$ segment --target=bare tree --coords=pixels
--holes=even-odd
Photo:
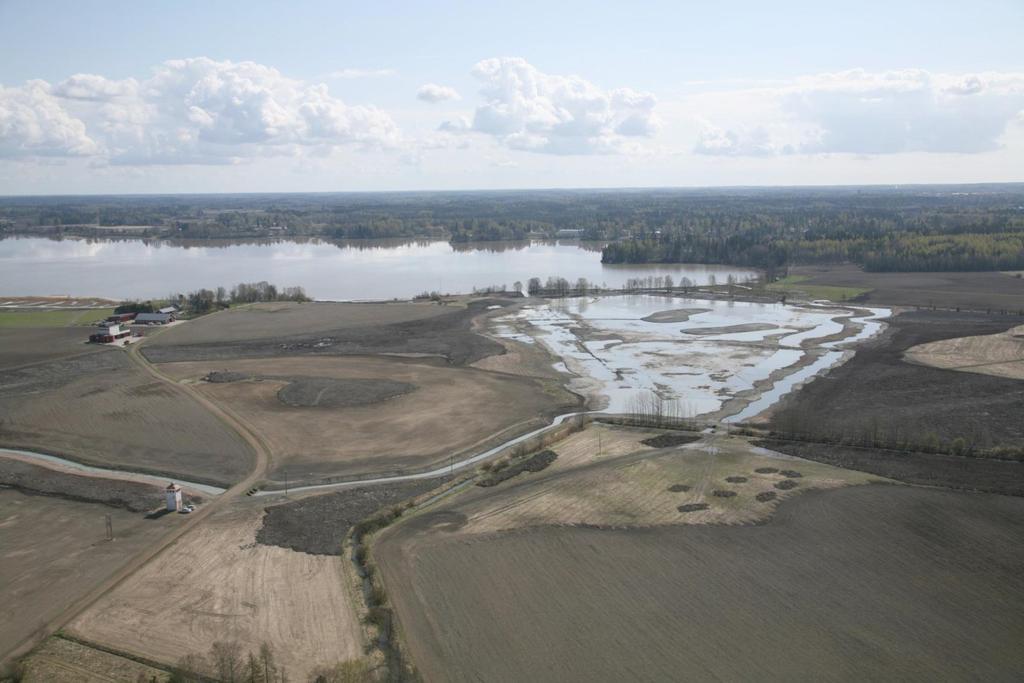
[[[218,641],[212,644],[210,651],[210,659],[217,677],[222,683],[239,683],[243,669],[243,665],[240,645],[233,641],[226,642]]]

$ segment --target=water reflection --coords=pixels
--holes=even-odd
[[[64,295],[134,298],[159,297],[172,293],[263,280],[282,286],[302,286],[315,298],[335,300],[409,298],[425,291],[468,292],[494,285],[509,287],[532,278],[563,277],[574,283],[580,277],[599,285],[618,287],[631,278],[671,275],[678,282],[683,276],[698,284],[707,283],[713,274],[720,283],[731,273],[741,280],[754,274],[749,270],[718,266],[656,264],[631,266],[601,264],[599,247],[573,240],[470,243],[452,245],[444,241],[418,240],[367,240],[333,241],[317,239],[191,240],[9,238],[0,241],[0,292],[9,295]]]

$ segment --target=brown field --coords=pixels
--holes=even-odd
[[[464,365],[502,351],[501,344],[471,331],[474,319],[493,305],[513,305],[511,300],[477,299],[444,306],[430,303],[330,304],[270,304],[255,308],[247,307],[214,314],[164,332],[147,344],[143,352],[150,361],[157,363],[194,360],[212,360],[301,355],[321,355],[334,356],[388,354],[435,357],[453,365]]]
[[[302,303],[276,302],[242,306],[199,318],[184,325],[169,329],[154,340],[153,345],[184,345],[244,341],[285,337],[297,334],[313,334],[352,328],[383,325],[424,319],[451,312],[451,308],[430,302],[418,303],[399,302],[378,304],[317,302]]]
[[[1018,379],[1024,379],[1024,324],[1003,332],[999,334],[964,337],[942,340],[919,345],[912,347],[905,352],[905,360],[933,367]]]
[[[887,272],[883,273],[865,272],[853,265],[836,266],[799,266],[790,269],[790,276],[807,276],[800,285],[811,285],[871,289],[864,297],[856,300],[861,303],[950,309],[957,308],[980,311],[1008,311],[1016,314],[1024,309],[1024,280],[999,272],[947,272],[929,273],[925,272],[907,273]]]
[[[160,474],[204,483],[229,484],[249,473],[254,458],[248,447],[233,431],[189,397],[157,381],[134,366],[122,352],[110,351],[0,372],[0,445],[50,453],[101,466]]]
[[[650,526],[671,524],[750,523],[768,518],[778,502],[808,490],[866,483],[878,478],[749,447],[745,440],[716,435],[680,448],[653,449],[639,443],[656,432],[595,424],[550,447],[559,457],[540,473],[521,475],[492,489],[471,489],[447,506],[447,511],[462,515],[465,533],[480,533],[549,525],[580,525],[610,527]],[[781,491],[775,485],[788,478],[778,470],[798,471],[796,487]],[[704,504],[708,509],[681,513],[679,505]],[[776,494],[772,502],[757,501],[756,494],[768,491]],[[759,473],[754,470],[766,467],[775,468],[774,473]],[[681,485],[686,490],[670,491],[671,485]],[[728,477],[740,477],[746,481],[727,481]],[[715,491],[728,491],[733,495],[715,495]]]
[[[105,350],[103,346],[86,344],[89,332],[88,328],[65,327],[67,328],[0,328],[0,370],[36,363],[51,361],[63,358]]]
[[[553,383],[468,368],[454,368],[383,357],[313,357],[307,356],[208,362],[169,363],[160,365],[160,370],[177,379],[196,382],[195,387],[209,398],[230,409],[263,437],[274,455],[271,476],[280,483],[286,473],[292,483],[333,477],[423,468],[470,448],[503,430],[526,431],[547,422],[542,418],[573,409],[575,398]],[[277,394],[292,381],[302,377],[377,380],[412,384],[415,389],[384,401],[361,406],[339,407],[320,406],[298,407],[285,404]],[[263,379],[218,383],[199,381],[214,369]]]
[[[345,571],[345,559],[339,556],[316,556],[256,543],[256,536],[264,510],[248,498],[214,514],[94,604],[67,627],[72,636],[150,660],[173,664],[190,653],[205,654],[213,641],[237,641],[245,650],[257,651],[262,642],[270,643],[291,680],[304,681],[315,667],[361,657],[363,642],[362,627],[355,611],[356,587]]]
[[[168,672],[123,657],[99,650],[59,637],[51,637],[31,653],[24,663],[24,683],[107,683],[111,681],[138,681],[163,683],[169,679]]]
[[[753,525],[672,525],[641,529],[554,527],[473,535],[453,524],[447,508],[415,516],[383,532],[373,549],[412,659],[425,680],[473,681],[720,680],[1014,680],[1024,677],[1024,546],[1024,499],[877,485],[809,493],[784,503],[768,523]]]
[[[156,520],[147,520],[144,515],[110,507],[102,504],[71,501],[48,496],[32,495],[0,487],[0,601],[3,616],[0,620],[0,657],[6,654],[123,565],[139,551],[183,519],[177,515],[169,515]],[[105,515],[110,515],[116,541],[106,542]]]
[[[1007,378],[941,369],[908,362],[903,353],[916,346],[936,341],[1004,332],[1018,324],[1008,316],[946,311],[906,311],[888,320],[888,329],[879,338],[863,344],[848,362],[829,371],[828,375],[785,397],[770,413],[770,427],[784,434],[829,435],[852,439],[877,434],[881,440],[897,438],[923,444],[934,438],[945,444],[960,437],[975,448],[1024,444],[1024,420],[1020,420],[1024,396],[1024,382]]]

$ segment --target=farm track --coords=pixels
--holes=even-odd
[[[244,439],[253,450],[256,457],[255,467],[246,477],[229,488],[223,493],[201,506],[182,523],[141,553],[132,558],[127,564],[72,604],[3,656],[1,663],[12,661],[25,654],[38,642],[40,633],[50,634],[62,628],[107,593],[115,589],[129,577],[153,560],[214,512],[222,508],[253,486],[265,476],[270,462],[269,450],[261,438],[255,434],[240,420],[226,409],[217,406],[190,387],[178,384],[152,366],[139,352],[139,347],[145,342],[139,342],[126,350],[128,358],[141,369],[160,382],[196,401]]]

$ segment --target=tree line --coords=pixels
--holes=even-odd
[[[115,309],[115,313],[150,313],[164,306],[174,305],[187,314],[200,315],[232,305],[261,302],[285,301],[304,302],[310,300],[303,287],[280,287],[264,281],[253,283],[240,283],[228,290],[223,285],[213,290],[203,288],[186,293],[177,293],[169,295],[164,301],[123,301]]]

